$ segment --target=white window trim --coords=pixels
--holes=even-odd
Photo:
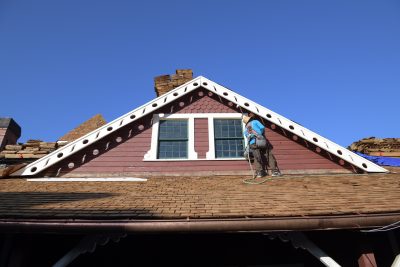
[[[154,114],[153,117],[152,133],[150,150],[144,155],[143,161],[177,161],[200,160],[243,160],[243,157],[239,158],[216,158],[215,155],[214,119],[241,119],[242,115],[238,113],[210,113],[166,114],[161,113],[159,114]],[[158,141],[159,131],[159,122],[163,119],[188,119],[188,159],[158,159],[157,156]],[[194,119],[204,118],[208,119],[208,128],[209,150],[206,154],[206,158],[199,159],[194,147],[195,132],[194,131]]]

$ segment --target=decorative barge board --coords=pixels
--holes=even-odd
[[[281,170],[285,173],[335,173],[352,172],[356,173],[371,172],[387,172],[387,170],[363,158],[298,124],[210,80],[200,76],[184,84],[76,140],[56,151],[30,164],[24,168],[12,174],[12,176],[108,176],[145,175],[149,176],[176,175],[214,175],[249,174],[249,164],[242,158],[217,158],[215,151],[214,119],[240,119],[242,113],[254,113],[266,126],[266,134],[273,146]],[[187,159],[157,159],[160,120],[187,120],[188,133],[187,140],[188,144]]]

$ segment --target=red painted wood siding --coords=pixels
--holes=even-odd
[[[72,176],[87,175],[115,175],[119,176],[136,174],[141,175],[188,175],[235,174],[244,173],[249,175],[249,166],[246,160],[221,160],[173,161],[143,161],[144,155],[150,150],[151,136],[151,127],[152,113],[108,136],[84,150],[48,169],[45,175],[68,175]],[[331,171],[335,172],[352,170],[351,166],[346,163],[341,167],[339,159],[325,151],[317,152],[315,146],[300,138],[296,141],[293,140],[291,134],[278,127],[274,127],[268,121],[263,121],[266,126],[266,134],[274,148],[274,153],[277,159],[279,166],[283,172],[303,172],[307,170],[323,172]],[[233,104],[213,94],[200,90],[188,95],[167,106],[160,109],[157,113],[229,113],[238,112]],[[207,119],[195,119],[195,149],[200,159],[204,159],[208,150],[208,126]],[[99,150],[99,155],[92,155],[95,149]],[[121,137],[122,141],[118,144],[117,137]]]
[[[208,119],[204,118],[197,118],[199,119],[195,119],[195,151],[197,152],[199,160],[200,159],[205,159],[206,157],[206,153],[208,152],[209,148],[209,141],[208,134],[209,136],[208,125]]]
[[[221,98],[213,93],[200,90],[201,91],[195,92],[192,96],[188,96],[185,101],[178,101],[178,105],[182,105],[182,108],[175,113],[238,113],[233,104],[225,101]]]

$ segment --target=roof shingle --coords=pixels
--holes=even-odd
[[[177,177],[151,178],[146,182],[135,183],[117,182],[31,182],[21,179],[0,179],[0,219],[14,218],[39,219],[104,219],[108,220],[119,219],[188,219],[261,218],[330,216],[343,215],[377,214],[400,212],[400,174],[376,174],[374,175],[338,175],[288,176],[273,179],[261,185],[247,185],[242,182],[243,177],[213,177],[191,178]]]

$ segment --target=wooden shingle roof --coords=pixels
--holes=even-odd
[[[242,182],[245,177],[171,177],[151,178],[146,182],[32,182],[22,179],[0,179],[0,232],[13,225],[17,228],[19,222],[26,224],[30,222],[49,226],[50,222],[62,222],[66,229],[79,222],[81,227],[86,224],[91,225],[102,223],[103,227],[121,224],[124,229],[138,226],[144,223],[155,222],[160,227],[166,224],[181,225],[186,230],[191,223],[215,222],[229,224],[232,230],[250,231],[254,224],[259,224],[257,230],[286,230],[302,228],[311,229],[354,228],[377,227],[400,220],[400,173],[360,175],[355,174],[337,175],[314,175],[302,176],[296,175],[274,178],[261,185],[249,185]],[[215,224],[215,230],[221,229]]]

